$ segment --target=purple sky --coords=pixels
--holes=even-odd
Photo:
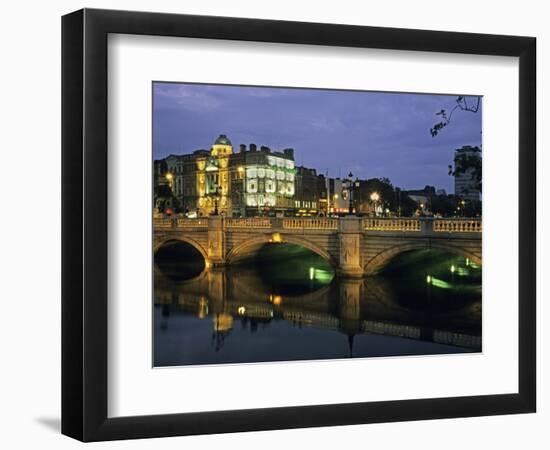
[[[453,179],[447,173],[447,166],[452,163],[454,149],[467,145],[481,145],[481,108],[478,114],[456,111],[450,124],[435,138],[431,137],[429,130],[440,118],[434,114],[441,109],[451,110],[455,104],[456,95],[437,95],[252,87],[155,82],[153,88],[154,101],[153,122],[153,151],[155,160],[171,154],[189,153],[200,148],[209,149],[219,134],[227,134],[236,150],[241,143],[265,145],[274,150],[290,147],[295,149],[296,164],[318,169],[318,173],[328,173],[330,177],[345,176],[351,171],[359,178],[388,177],[394,185],[407,189],[422,188],[427,184],[446,189],[448,193],[453,193]]]

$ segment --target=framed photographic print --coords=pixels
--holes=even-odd
[[[62,17],[63,168],[62,433],[84,441],[122,439],[535,412],[535,324],[535,38],[523,37],[86,9]]]

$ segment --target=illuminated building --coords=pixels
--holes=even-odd
[[[210,150],[199,149],[190,154],[178,155],[170,155],[162,160],[156,161],[154,165],[155,171],[154,177],[155,189],[161,184],[168,184],[179,204],[179,212],[191,216],[207,216],[214,213],[217,208],[218,213],[229,217],[252,216],[267,214],[273,215],[278,212],[284,212],[294,207],[293,199],[295,191],[294,149],[284,149],[281,153],[264,146],[258,150],[256,144],[250,144],[249,149],[244,145],[240,145],[239,152],[234,152],[232,143],[226,135],[221,134],[215,141]]]
[[[282,213],[294,208],[295,184],[295,174],[294,153],[293,149],[286,149],[281,152],[275,152],[263,145],[258,151],[255,144],[251,144],[249,150],[245,152],[244,165],[246,173],[245,195],[246,215],[256,215]]]

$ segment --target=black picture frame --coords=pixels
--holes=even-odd
[[[91,441],[341,425],[535,412],[536,400],[536,38],[528,37],[447,32],[233,18],[84,9],[62,17],[62,433],[83,441]],[[518,393],[473,396],[288,407],[108,418],[107,413],[108,386],[107,375],[107,256],[108,252],[107,209],[107,38],[109,33],[285,43],[489,55],[515,56],[519,58],[519,196],[522,200],[519,204],[519,380]]]

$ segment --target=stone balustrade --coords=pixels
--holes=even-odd
[[[185,228],[196,228],[198,227],[203,228],[207,228],[208,226],[208,219],[204,218],[193,219],[185,218],[178,218],[176,222],[176,226],[178,227]]]
[[[320,230],[338,230],[338,219],[324,218],[284,218],[282,221],[282,225],[284,229],[297,229]]]
[[[154,218],[154,228],[157,229],[163,229],[172,228],[173,226],[173,222],[171,218]]]
[[[226,228],[257,228],[268,229],[272,227],[271,221],[269,218],[255,217],[249,218],[229,218],[225,219],[224,223]]]
[[[482,233],[482,221],[480,220],[449,219],[434,219],[433,222],[433,231],[436,232],[463,233],[461,232],[474,233]]]
[[[424,232],[429,233],[433,232],[460,233],[482,233],[482,221],[478,219],[442,219],[420,218],[362,218],[362,231],[381,231]],[[223,218],[224,228],[235,229],[262,229],[281,228],[289,230],[338,230],[339,218],[284,218],[251,217],[247,218]],[[165,229],[178,228],[182,229],[197,228],[209,228],[209,218],[172,218],[158,217],[154,219],[154,229]]]
[[[421,231],[420,219],[396,218],[384,218],[380,219],[376,218],[363,219],[363,229],[369,231]]]

